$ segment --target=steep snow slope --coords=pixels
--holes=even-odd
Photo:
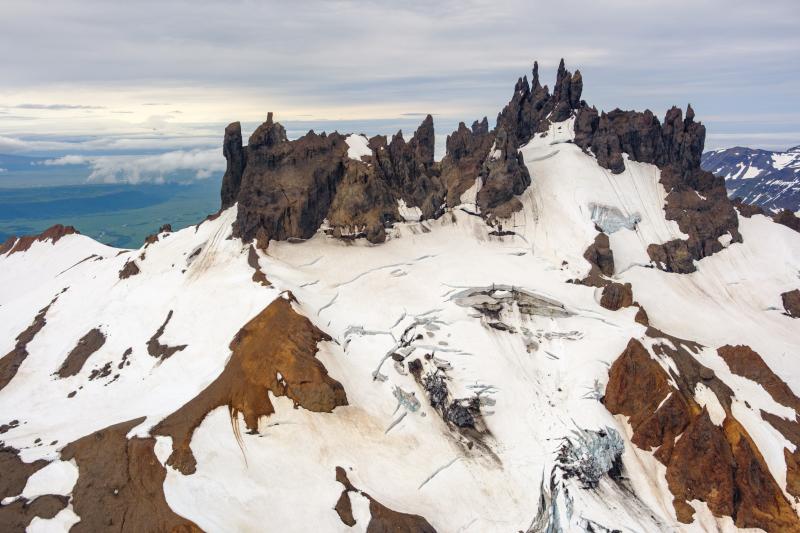
[[[44,494],[70,496],[62,510],[31,520],[29,530],[60,530],[89,521],[81,476],[108,493],[131,492],[96,474],[102,470],[66,444],[123,421],[128,443],[152,443],[156,467],[166,477],[152,484],[175,514],[204,531],[362,531],[383,512],[410,530],[425,530],[416,514],[438,531],[735,531],[731,514],[714,516],[702,496],[687,502],[695,511],[692,524],[679,521],[672,489],[679,481],[652,451],[631,443],[636,434],[626,415],[612,415],[602,401],[611,368],[634,338],[668,374],[675,397],[687,373],[678,356],[668,357],[661,346],[681,347],[684,339],[702,344],[692,356],[715,373],[689,392],[718,428],[731,412],[757,444],[782,497],[796,509],[784,447],[793,453],[797,446],[762,418],[766,412],[791,421],[798,413],[766,392],[770,387],[733,373],[716,349],[727,344],[748,344],[793,391],[800,391],[800,375],[790,360],[800,341],[800,328],[781,311],[780,294],[799,286],[800,235],[759,215],[739,221],[744,241],[697,262],[697,272],[679,276],[650,267],[646,246],[685,237],[674,222],[664,220],[664,192],[656,166],[626,160],[624,173],[612,174],[572,143],[572,123],[566,120],[520,148],[533,182],[520,198],[523,208],[497,230],[473,214],[479,182],[439,219],[397,223],[381,245],[333,238],[320,231],[304,242],[273,241],[264,253],[231,236],[237,205],[194,227],[167,234],[138,250],[117,251],[76,234],[33,244],[28,251],[0,256],[0,353],[14,353],[22,333],[47,306],[42,327],[24,344],[25,357],[0,394],[1,439],[27,463],[50,461],[2,501],[5,506]],[[292,373],[307,371],[303,363],[281,363],[268,397],[275,411],[249,427],[247,405],[219,404],[202,413],[189,439],[196,470],[169,459],[181,445],[160,423],[215,387],[246,341],[244,325],[278,303],[305,317],[331,338],[318,343],[317,359],[348,396],[332,410],[310,407],[325,391],[311,390],[312,401],[293,393]],[[604,289],[574,283],[590,272],[584,253],[597,237],[596,225],[608,234],[615,266],[611,281],[631,284],[634,298],[648,312],[649,326],[634,305],[613,311],[599,305]],[[101,346],[90,353],[75,375],[61,377],[58,372],[88,332],[96,328],[105,336]],[[735,393],[729,409],[715,378]],[[95,438],[97,455],[105,454],[108,432]],[[301,334],[270,321],[275,336]],[[138,273],[119,276],[132,260]],[[193,414],[179,415],[175,424],[190,423]],[[360,156],[361,140],[348,145]],[[347,507],[355,524],[347,526]]]
[[[793,212],[800,212],[800,145],[783,152],[778,152],[740,147],[714,151],[703,154],[702,163],[703,168],[724,177],[731,197],[741,197],[745,203],[759,206],[769,211],[787,209]]]

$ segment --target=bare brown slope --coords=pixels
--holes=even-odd
[[[192,474],[197,466],[190,447],[192,434],[211,410],[227,405],[234,425],[240,412],[249,431],[257,431],[259,418],[275,413],[268,396],[269,391],[276,396],[285,396],[293,400],[295,405],[316,412],[330,412],[337,406],[347,405],[346,394],[341,384],[328,376],[326,369],[315,357],[318,342],[330,339],[306,318],[295,312],[289,300],[279,297],[242,328],[230,343],[232,354],[226,367],[218,378],[197,396],[153,428],[153,434],[172,436],[173,451],[167,463],[185,474]]]
[[[72,505],[81,520],[71,528],[71,533],[92,532],[162,532],[187,533],[201,531],[194,523],[175,514],[167,504],[163,490],[166,471],[154,453],[155,438],[125,438],[128,432],[143,421],[143,417],[108,427],[86,436],[66,446],[60,453],[63,460],[75,460],[79,471],[79,477],[73,490]]]

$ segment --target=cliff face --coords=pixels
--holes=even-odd
[[[337,133],[328,135],[310,132],[299,139],[288,141],[284,128],[271,117],[252,134],[247,145],[243,146],[239,122],[226,127],[223,152],[228,163],[221,190],[222,208],[239,203],[235,234],[265,247],[270,239],[308,239],[327,219],[330,233],[337,238],[364,238],[374,243],[384,242],[387,228],[403,219],[397,207],[400,201],[408,208],[418,208],[420,219],[438,218],[446,208],[461,204],[461,196],[477,182],[479,186],[475,199],[477,211],[492,225],[500,225],[523,207],[518,197],[531,185],[532,178],[519,149],[555,124],[574,117],[574,143],[614,174],[625,172],[625,159],[652,164],[661,169],[660,180],[667,192],[665,218],[675,221],[688,238],[650,245],[647,251],[654,264],[670,272],[688,273],[695,270],[694,261],[722,250],[724,241],[741,242],[736,213],[726,194],[724,180],[700,169],[706,127],[696,121],[690,105],[684,118],[682,110],[672,107],[661,122],[652,112],[622,111],[601,112],[582,101],[583,79],[580,72],[570,73],[561,60],[552,92],[539,81],[538,63],[534,63],[530,84],[526,76],[517,80],[511,100],[498,115],[496,127],[490,131],[486,118],[468,128],[462,123],[447,139],[445,156],[441,162],[434,161],[434,123],[429,114],[408,141],[400,131],[390,138],[376,135],[367,144],[370,154],[357,158],[348,156],[349,138]]]

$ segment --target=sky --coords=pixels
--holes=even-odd
[[[491,123],[512,94],[514,82],[539,60],[543,81],[552,86],[560,57],[584,75],[584,99],[601,109],[651,109],[661,116],[669,106],[691,104],[708,129],[707,150],[740,145],[780,150],[800,143],[800,10],[796,0],[674,0],[446,1],[231,0],[224,1],[0,0],[0,153],[48,157],[49,165],[88,164],[96,181],[148,181],[173,168],[195,168],[200,178],[225,166],[220,154],[223,126],[238,119],[247,134],[271,111],[297,136],[308,129],[390,133],[400,128],[410,133],[427,113],[434,115],[439,153],[446,135],[460,122],[488,116]]]

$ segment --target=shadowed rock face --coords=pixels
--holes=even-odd
[[[257,128],[249,139],[246,160],[236,198],[239,203],[238,214],[233,233],[248,242],[257,239],[263,248],[271,239],[310,238],[318,229],[327,214],[338,184],[344,175],[348,147],[343,136],[336,133],[329,135],[310,132],[295,141],[288,141],[283,126],[273,122],[271,113],[266,122]],[[232,169],[226,183],[231,188],[224,192],[230,198],[235,188],[237,167],[235,158],[236,150],[228,149],[228,164]],[[232,139],[236,138],[234,125]]]
[[[223,210],[235,203],[237,195],[241,185],[241,181],[247,159],[247,152],[242,143],[241,125],[238,121],[226,126],[223,144],[223,154],[226,159],[227,164],[226,171],[223,177],[221,191],[221,206]]]
[[[473,186],[481,171],[484,163],[494,142],[495,133],[489,131],[488,121],[485,116],[481,122],[475,121],[470,129],[461,121],[457,130],[447,137],[446,144],[446,154],[442,161],[441,181],[447,192],[446,202],[448,207],[453,207],[459,204],[461,195],[468,189]]]

